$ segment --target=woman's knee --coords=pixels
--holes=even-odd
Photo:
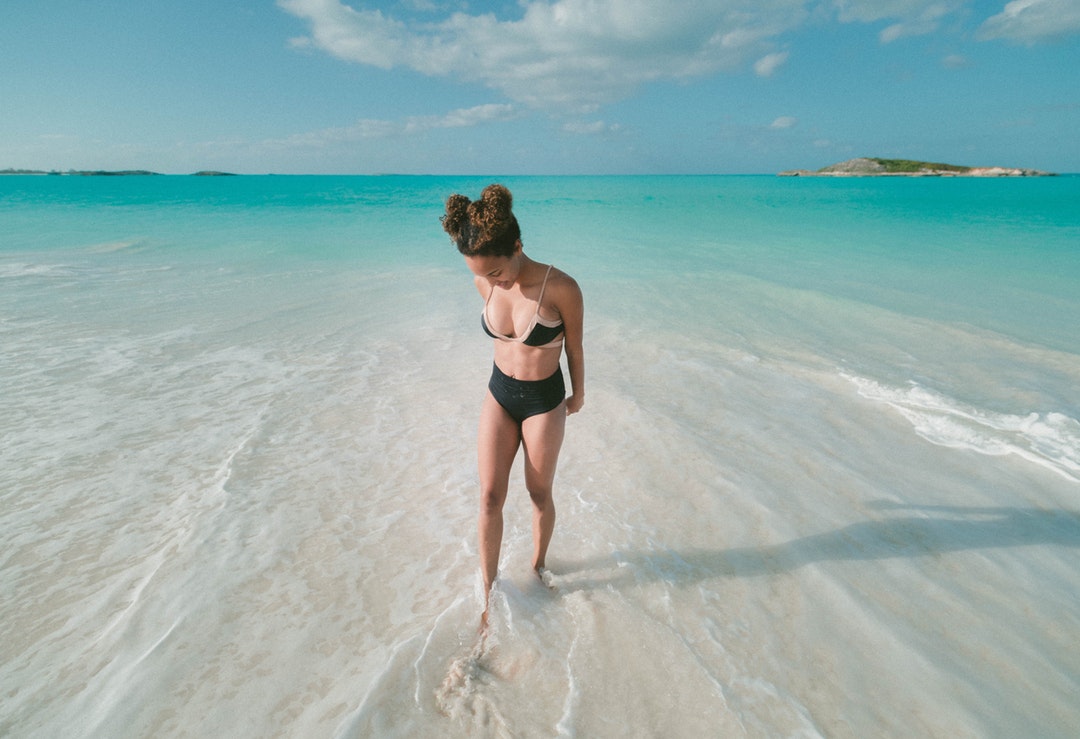
[[[480,498],[480,507],[482,512],[489,513],[496,513],[501,512],[508,492],[504,489],[494,488],[482,488]]]
[[[552,497],[552,487],[549,485],[533,484],[527,486],[528,493],[533,504],[538,509],[543,510],[551,505]]]

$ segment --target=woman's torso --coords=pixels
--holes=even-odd
[[[491,285],[482,316],[485,331],[494,335],[494,361],[506,375],[523,380],[540,380],[551,376],[558,369],[563,345],[561,317],[552,295],[552,283],[563,273],[546,265],[536,265],[529,279],[504,290]],[[546,342],[538,346],[529,345],[541,342]]]

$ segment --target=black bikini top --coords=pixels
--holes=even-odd
[[[553,265],[549,265],[536,304],[536,310],[529,325],[520,337],[514,337],[497,333],[490,328],[487,312],[488,305],[494,292],[494,285],[485,303],[481,318],[482,327],[486,334],[497,340],[522,343],[527,346],[543,348],[561,347],[564,339],[564,326],[561,320],[548,320],[541,317],[539,312],[547,280]]]

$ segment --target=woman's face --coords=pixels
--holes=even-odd
[[[519,245],[511,257],[489,256],[464,256],[465,262],[472,273],[476,276],[486,280],[490,285],[504,289],[508,289],[514,285],[520,272],[520,262],[521,249]]]

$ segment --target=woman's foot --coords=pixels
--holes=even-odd
[[[550,589],[554,590],[555,586],[553,580],[553,576],[550,570],[543,566],[535,567],[535,571],[538,577],[543,584]]]

